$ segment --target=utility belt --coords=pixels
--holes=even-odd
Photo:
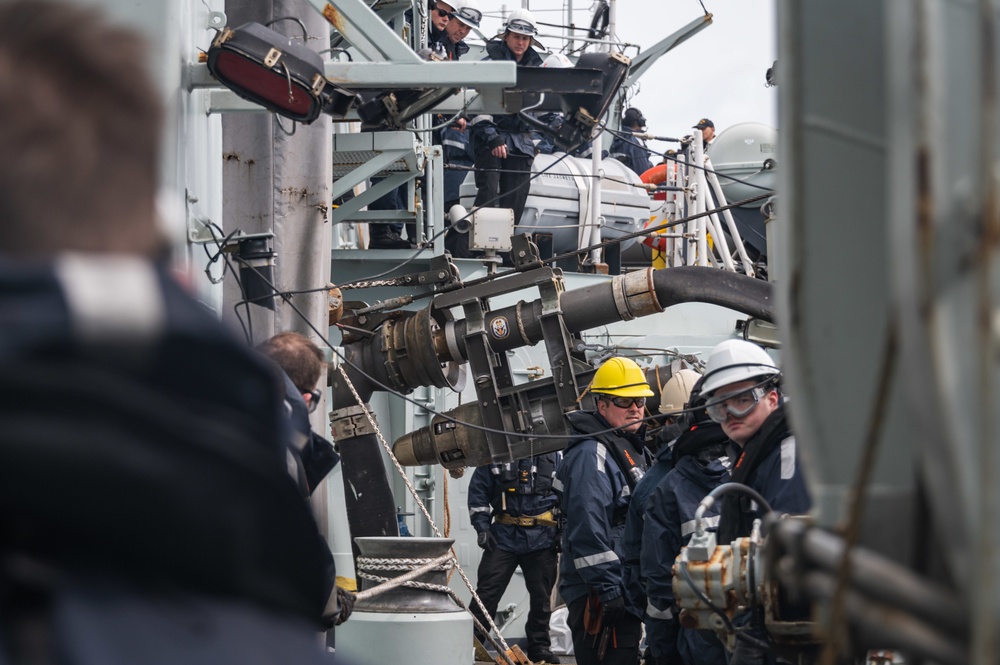
[[[502,524],[519,526],[524,527],[543,526],[548,527],[557,527],[557,522],[556,517],[552,510],[535,516],[513,516],[506,514],[500,514],[495,516],[495,522]]]

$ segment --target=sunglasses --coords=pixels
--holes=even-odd
[[[646,403],[646,397],[610,397],[606,399],[617,407],[623,409],[627,409],[634,405],[640,408],[644,408]]]
[[[442,17],[447,17],[451,15],[451,11],[446,11],[439,8],[435,8],[435,13],[436,11],[438,15]]]
[[[323,395],[322,391],[318,389],[314,389],[309,391],[310,399],[307,405],[308,411],[309,413],[313,413],[318,407],[321,399]]]

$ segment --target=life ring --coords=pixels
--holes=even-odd
[[[663,163],[652,167],[639,176],[642,183],[659,185],[666,182],[667,174],[667,164]],[[674,165],[675,169],[676,171],[676,165]]]
[[[663,231],[659,231],[657,234],[645,236],[642,241],[643,244],[661,253],[666,253],[666,238],[662,235]],[[664,222],[658,221],[658,217],[654,216],[649,219],[644,225],[644,230],[653,226],[659,226]]]
[[[671,165],[676,173],[677,167],[676,163],[669,165],[666,163],[662,163],[647,170],[640,175],[640,179],[644,184],[662,185],[667,181],[668,167]],[[642,241],[643,244],[662,254],[666,253],[666,239],[660,231],[655,235],[644,237]],[[651,226],[660,225],[655,223],[656,217],[652,217],[645,225],[644,228],[648,228]],[[666,196],[666,192],[658,192],[653,199],[661,200],[665,200]]]
[[[610,7],[607,0],[600,0],[598,7],[594,13],[588,33],[588,38],[596,40],[601,40],[607,37],[610,18]]]

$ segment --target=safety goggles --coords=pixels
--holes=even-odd
[[[506,28],[508,31],[529,36],[533,36],[537,34],[537,29],[531,23],[518,19],[516,19],[507,23]]]
[[[311,413],[315,411],[318,407],[323,394],[319,389],[314,389],[308,392],[311,398],[307,405],[308,412]]]
[[[471,27],[479,27],[483,15],[480,10],[470,7],[463,7],[451,14],[452,17],[462,22]]]
[[[767,391],[764,387],[756,386],[742,390],[710,397],[705,409],[711,419],[720,424],[724,423],[730,415],[739,418],[746,416],[754,410]]]
[[[646,403],[646,397],[628,397],[606,396],[605,399],[613,404],[617,407],[623,409],[627,409],[634,405],[640,408],[644,408]]]

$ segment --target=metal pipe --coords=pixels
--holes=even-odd
[[[847,591],[845,598],[845,607],[853,625],[863,634],[871,646],[898,648],[912,656],[921,656],[934,662],[950,665],[965,665],[970,662],[965,643],[954,641],[943,635],[932,625],[910,616],[894,608],[884,607],[871,602],[854,591]],[[827,600],[833,598],[837,582],[832,574],[816,571],[804,574],[803,584],[810,597]]]
[[[966,635],[969,627],[967,613],[957,598],[946,589],[868,550],[853,547],[850,551],[850,585],[877,601],[909,612],[956,635]],[[839,570],[846,549],[842,538],[823,530],[783,521],[773,533],[792,551],[800,549],[807,561],[831,572]]]
[[[579,332],[615,322],[629,320],[661,312],[667,307],[688,302],[703,302],[729,308],[770,322],[774,322],[774,297],[769,283],[732,272],[706,267],[683,266],[656,270],[651,268],[614,277],[611,281],[565,292],[561,298],[563,318],[569,333]],[[491,311],[487,316],[487,329],[492,329],[491,322],[502,317],[514,332],[503,338],[490,337],[490,348],[498,352],[532,345],[542,340],[541,300]],[[448,333],[454,335],[452,346],[461,356],[440,359],[461,362],[466,359],[464,336],[466,330],[465,321],[458,321]]]
[[[724,209],[722,213],[734,242],[737,251],[743,264],[745,273],[752,278],[755,273],[748,255],[731,212],[729,209]],[[720,207],[725,207],[728,202],[721,188],[718,178],[712,169],[712,165],[709,158],[707,165],[710,170],[706,171],[707,180],[713,191],[718,201]]]
[[[696,135],[691,144],[691,150],[693,157],[693,163],[696,167],[694,173],[696,186],[694,187],[696,199],[695,214],[704,213],[708,208],[707,201],[707,187],[703,168],[697,168],[704,165],[704,155],[701,137]],[[704,217],[697,219],[697,265],[708,266],[707,226],[708,220]]]

